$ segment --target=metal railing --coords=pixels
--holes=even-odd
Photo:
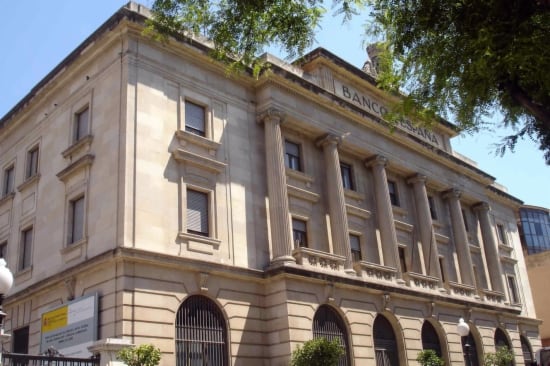
[[[1,366],[100,366],[100,357],[82,358],[75,358],[56,356],[38,356],[25,354],[9,353],[2,353],[1,358]]]

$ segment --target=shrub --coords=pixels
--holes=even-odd
[[[425,349],[427,350],[420,351],[418,354],[416,359],[421,366],[443,366],[444,362],[441,357],[439,357],[435,351],[430,349]]]
[[[310,340],[304,343],[302,347],[298,346],[298,348],[293,352],[292,357],[291,366],[336,366],[341,356],[344,354],[344,350],[338,340],[329,341],[324,338],[315,338],[317,339]]]
[[[150,344],[144,344],[137,347],[128,347],[121,350],[117,353],[117,359],[124,362],[128,366],[156,366],[159,364],[161,357],[161,350]]]
[[[506,346],[497,347],[496,353],[486,353],[484,357],[484,366],[511,366],[514,358],[513,352]]]

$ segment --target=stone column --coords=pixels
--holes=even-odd
[[[475,280],[473,272],[473,268],[470,251],[468,237],[465,226],[460,202],[461,192],[456,189],[451,189],[445,193],[444,197],[448,200],[449,204],[454,242],[458,257],[460,275],[462,283],[468,285],[475,287]]]
[[[94,342],[92,345],[88,346],[88,350],[95,355],[99,355],[100,359],[100,366],[123,366],[127,365],[124,362],[117,360],[116,356],[118,352],[124,348],[133,346],[130,341],[126,339],[112,338],[107,338]]]
[[[335,254],[343,256],[346,258],[344,269],[346,273],[354,274],[349,237],[349,232],[346,207],[343,184],[341,175],[339,155],[337,147],[341,141],[340,137],[329,134],[317,142],[317,145],[322,147],[326,166],[326,180],[328,189],[327,196],[328,196],[330,220],[333,246]]]
[[[389,191],[385,167],[387,163],[387,159],[379,155],[371,159],[367,160],[366,165],[371,167],[373,172],[375,193],[377,212],[378,226],[382,243],[382,249],[383,265],[395,268],[397,272],[397,279],[402,277],[401,269],[399,263],[399,256],[397,242],[397,238],[394,221],[392,206],[389,195]]]
[[[280,125],[283,119],[283,113],[274,109],[270,109],[259,116],[258,120],[264,124],[265,140],[265,150],[270,222],[272,247],[272,264],[295,263],[295,260],[292,254],[293,247],[292,242],[292,234],[290,222],[286,177],[284,159],[284,148]]]
[[[439,263],[439,257],[437,245],[433,228],[433,223],[430,210],[426,186],[426,176],[418,174],[409,179],[408,183],[413,185],[414,196],[415,198],[417,214],[417,224],[419,229],[424,261],[426,275],[436,277],[440,279],[440,286],[441,284],[441,273]]]
[[[505,287],[503,283],[503,277],[498,246],[498,241],[492,226],[489,213],[490,211],[490,207],[488,203],[482,202],[474,207],[474,210],[478,213],[483,241],[484,252],[490,278],[491,286],[492,290],[504,293]]]

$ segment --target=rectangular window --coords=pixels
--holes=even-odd
[[[503,244],[507,244],[506,236],[506,232],[503,224],[498,224],[496,225],[497,229],[497,234],[499,242],[499,243]]]
[[[19,263],[19,270],[23,270],[29,268],[32,263],[32,251],[33,231],[33,227],[31,227],[26,229],[21,232],[20,252]]]
[[[430,213],[432,220],[436,220],[438,219],[437,214],[434,197],[432,196],[428,196],[428,200]]]
[[[351,234],[349,235],[350,245],[351,249],[352,259],[354,262],[361,261],[362,257],[360,245],[360,237],[356,235]]]
[[[38,146],[37,146],[27,152],[27,163],[26,176],[24,177],[29,178],[35,176],[38,172],[38,166],[39,150]]]
[[[508,286],[509,291],[510,303],[515,304],[519,304],[520,302],[519,295],[517,287],[516,280],[514,276],[507,276]]]
[[[445,269],[445,261],[444,257],[439,257],[439,265],[441,274],[441,278],[442,282],[446,282]]]
[[[206,133],[205,126],[205,116],[206,112],[204,107],[194,103],[185,100],[185,131],[204,137]]]
[[[353,174],[351,165],[340,162],[340,168],[343,186],[344,189],[352,190],[356,189],[354,187]]]
[[[6,259],[7,257],[7,242],[5,241],[1,243],[0,244],[0,258]]]
[[[21,354],[28,354],[29,344],[29,326],[25,326],[25,327],[17,329],[13,331],[13,352]]]
[[[300,145],[289,141],[285,139],[285,166],[290,169],[300,171],[302,171],[301,164],[301,152]]]
[[[400,265],[402,274],[407,272],[407,268],[405,252],[405,248],[403,247],[399,247],[398,250]]]
[[[3,183],[2,196],[6,196],[14,191],[14,184],[15,170],[13,165],[10,166],[4,170],[4,176]]]
[[[208,205],[209,201],[207,193],[193,190],[191,189],[187,189],[187,232],[194,234],[208,237],[210,235],[209,230],[209,212]]]
[[[468,233],[469,231],[469,226],[468,217],[466,212],[463,208],[461,211],[462,212],[462,216],[464,223],[465,228]]]
[[[68,232],[68,244],[72,244],[78,242],[84,238],[84,196],[80,196],[80,197],[70,201],[69,213]]]
[[[89,107],[87,106],[82,110],[75,114],[74,118],[73,133],[73,142],[76,142],[80,140],[84,137],[88,135],[89,117]]]
[[[294,246],[295,248],[302,247],[307,247],[307,225],[305,221],[293,218],[292,221],[292,226]]]
[[[387,182],[388,184],[389,195],[391,204],[394,206],[400,206],[399,199],[396,182],[388,180]]]

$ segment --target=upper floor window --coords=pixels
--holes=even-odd
[[[509,293],[510,303],[515,304],[519,304],[520,300],[517,286],[516,279],[514,276],[510,275],[507,276],[508,287]]]
[[[306,221],[298,219],[292,218],[292,226],[294,246],[295,248],[302,247],[308,247],[307,238],[307,226]]]
[[[352,166],[348,164],[340,162],[340,168],[343,186],[344,189],[353,190],[355,189],[354,184],[353,177]]]
[[[469,223],[468,218],[468,216],[465,209],[462,209],[461,211],[463,220],[464,222],[464,226],[466,230],[466,231],[470,231]]]
[[[351,250],[352,258],[353,261],[361,261],[362,257],[360,245],[360,238],[358,235],[350,234],[349,237]]]
[[[7,257],[7,241],[5,241],[0,243],[0,258],[6,259]]]
[[[503,224],[497,224],[496,226],[497,230],[497,234],[499,243],[503,244],[507,244],[505,227],[504,226]]]
[[[27,154],[26,171],[25,178],[29,178],[34,176],[38,174],[39,149],[37,145],[35,147],[28,151]]]
[[[191,133],[204,137],[206,133],[205,115],[206,115],[205,107],[202,106],[189,101],[185,101],[185,131]]]
[[[433,196],[428,196],[428,201],[430,213],[432,220],[437,220],[438,218],[435,204],[435,200]]]
[[[33,231],[33,227],[31,226],[21,232],[21,237],[19,259],[19,265],[18,267],[20,271],[26,269],[30,267],[32,263],[32,253]]]
[[[400,206],[398,191],[396,182],[389,180],[387,181],[388,185],[389,195],[390,201],[393,206]]]
[[[84,204],[85,200],[83,195],[77,198],[70,201],[69,213],[68,234],[68,244],[72,244],[78,242],[84,238]]]
[[[84,137],[88,135],[89,131],[89,107],[87,106],[83,109],[75,114],[74,118],[73,133],[73,142],[76,142],[80,140]]]
[[[191,189],[187,189],[187,232],[193,234],[209,237],[210,236],[209,227],[209,216],[208,201],[209,203],[208,193],[198,191]]]
[[[6,196],[14,191],[14,186],[15,170],[14,165],[11,165],[5,169],[4,172],[3,181],[2,196]]]
[[[406,255],[404,247],[399,247],[398,250],[399,259],[401,272],[404,273],[408,272],[407,271]]]
[[[293,170],[302,171],[301,162],[301,152],[300,145],[289,141],[285,139],[285,166]]]

